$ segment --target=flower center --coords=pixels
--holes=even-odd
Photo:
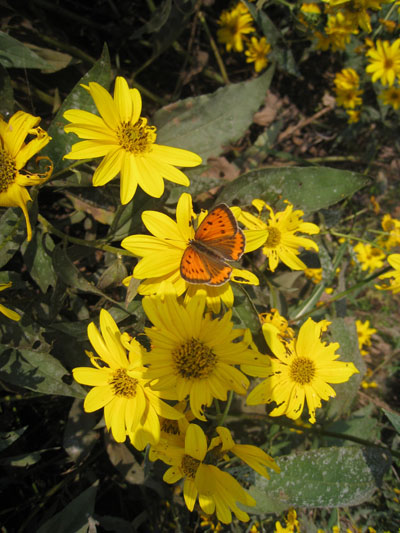
[[[201,462],[198,460],[186,454],[182,457],[181,467],[186,477],[188,477],[194,479],[195,476],[198,468]]]
[[[4,150],[0,150],[0,193],[7,192],[10,185],[14,183],[16,177],[17,171],[15,161],[8,152]]]
[[[315,375],[315,366],[313,361],[305,357],[296,357],[292,363],[290,371],[292,380],[302,385],[310,383],[313,379]]]
[[[388,70],[392,69],[394,65],[393,62],[392,58],[390,58],[386,57],[384,62],[384,66],[385,70]]]
[[[127,151],[135,155],[141,155],[151,151],[151,146],[156,142],[156,128],[153,126],[147,126],[147,118],[140,117],[138,121],[134,124],[127,122],[122,122],[117,129],[117,135],[120,146]]]
[[[269,227],[268,230],[268,236],[267,240],[264,245],[265,246],[269,248],[275,248],[280,244],[281,238],[281,233],[278,228],[274,227]]]
[[[172,352],[172,356],[177,370],[181,377],[189,379],[201,379],[205,378],[211,374],[215,367],[217,362],[217,356],[209,347],[196,339],[193,338]]]
[[[121,396],[130,399],[134,398],[136,395],[136,390],[138,382],[136,379],[129,376],[128,375],[125,369],[117,369],[112,375],[110,382],[109,382],[113,389],[114,396]]]
[[[180,435],[180,431],[178,423],[176,420],[162,419],[160,419],[160,423],[161,431],[171,435]]]

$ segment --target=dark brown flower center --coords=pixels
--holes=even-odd
[[[151,146],[156,142],[156,128],[153,126],[147,126],[147,118],[140,117],[138,121],[134,124],[127,122],[120,123],[116,133],[117,133],[118,140],[121,147],[134,155],[141,155],[147,153],[151,150]]]
[[[9,186],[13,184],[15,180],[17,173],[16,165],[14,159],[8,152],[4,150],[0,150],[0,193],[7,192]]]
[[[172,355],[175,365],[176,370],[181,377],[188,379],[202,379],[208,377],[214,369],[217,363],[217,356],[211,348],[196,339],[192,338],[187,343],[183,344],[173,351]]]
[[[112,375],[112,377],[109,383],[112,386],[114,395],[131,399],[136,396],[136,390],[138,382],[135,378],[128,376],[126,369],[117,369]]]
[[[268,236],[267,240],[264,245],[265,246],[269,248],[275,248],[280,244],[281,240],[281,233],[278,228],[274,227],[268,227]]]
[[[189,478],[194,479],[195,476],[198,468],[201,463],[200,461],[194,458],[189,455],[185,454],[182,459],[181,466],[183,473],[184,471],[185,477]]]
[[[313,379],[315,375],[315,366],[313,361],[305,357],[296,357],[291,364],[290,372],[292,380],[301,385],[309,384]]]

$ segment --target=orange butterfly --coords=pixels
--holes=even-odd
[[[226,261],[237,261],[243,254],[245,247],[245,237],[229,207],[225,204],[220,204],[208,213],[197,229],[194,238],[189,243],[183,254],[180,265],[180,272],[183,279],[190,283],[217,286],[222,285],[231,278],[232,268]]]

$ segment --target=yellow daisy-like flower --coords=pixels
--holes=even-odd
[[[268,62],[267,57],[271,49],[271,45],[267,42],[265,37],[260,38],[259,40],[255,37],[251,37],[251,41],[245,53],[247,57],[246,62],[249,63],[254,63],[254,68],[256,72],[260,72],[267,66]]]
[[[133,235],[123,239],[121,246],[136,255],[142,258],[134,268],[133,277],[144,281],[139,286],[138,293],[144,295],[159,293],[164,282],[171,283],[179,296],[185,293],[185,302],[189,301],[198,292],[205,292],[207,296],[207,306],[215,312],[219,312],[222,300],[227,307],[232,307],[234,300],[233,292],[229,282],[219,286],[214,286],[190,283],[183,278],[180,271],[180,267],[183,254],[196,233],[192,222],[196,217],[193,210],[191,195],[183,193],[178,202],[176,210],[176,222],[166,215],[156,211],[145,211],[142,215],[143,223],[152,235]],[[243,282],[258,285],[258,280],[256,276],[247,270],[233,268],[231,277],[232,281]],[[205,211],[198,219],[199,225],[206,215]],[[129,285],[131,277],[124,279],[124,285]]]
[[[370,63],[366,68],[366,70],[372,77],[373,82],[380,80],[383,85],[392,86],[400,74],[400,39],[396,40],[392,43],[378,39],[375,46],[369,48],[366,54],[369,59]]]
[[[375,287],[380,290],[390,290],[394,294],[400,293],[400,254],[390,254],[387,259],[389,263],[394,269],[381,275],[379,279],[393,278],[388,284],[384,284],[380,286],[375,285]]]
[[[0,313],[1,313],[12,320],[17,321],[21,320],[21,315],[18,313],[12,310],[1,304],[0,305]],[[12,286],[12,282],[9,282],[4,284],[0,284],[0,292]]]
[[[397,111],[400,107],[400,88],[398,87],[389,87],[389,88],[383,91],[379,94],[379,98],[382,99],[384,105],[391,105]]]
[[[367,244],[360,242],[353,248],[356,254],[357,258],[361,265],[361,270],[367,270],[372,273],[375,270],[382,267],[384,265],[385,257],[385,253],[381,250],[375,247],[368,243]]]
[[[277,309],[272,308],[269,313],[263,313],[259,314],[259,318],[262,324],[269,323],[275,326],[279,330],[281,337],[285,338],[294,336],[294,330],[288,326],[288,322],[278,311]]]
[[[318,284],[322,281],[322,277],[323,271],[322,273],[322,268],[306,268],[304,271],[305,276],[313,282],[313,283]]]
[[[287,518],[285,518],[286,526],[283,528],[279,521],[275,523],[275,529],[274,533],[300,533],[300,524],[297,518],[297,514],[294,509],[290,509],[287,514]]]
[[[350,124],[356,123],[359,122],[360,118],[360,110],[348,109],[347,108],[346,113],[348,117],[347,123]]]
[[[244,232],[246,237],[246,253],[262,247],[262,251],[268,258],[270,270],[274,272],[280,260],[293,270],[303,270],[307,267],[298,257],[300,248],[309,249],[313,249],[318,252],[318,245],[310,239],[296,235],[297,231],[308,234],[316,234],[320,231],[317,225],[303,221],[301,217],[305,214],[300,210],[293,210],[293,206],[289,201],[284,211],[275,213],[263,200],[255,199],[252,203],[260,213],[265,206],[269,213],[269,218],[267,222],[247,212],[241,211],[237,216],[238,219],[248,230]],[[234,213],[239,212],[233,208]]]
[[[294,420],[300,417],[303,410],[305,401],[307,402],[310,423],[316,423],[315,412],[317,408],[321,407],[321,400],[327,400],[331,397],[335,397],[336,393],[329,383],[342,383],[347,381],[353,374],[358,372],[353,363],[336,361],[340,356],[334,352],[339,348],[339,343],[331,343],[327,344],[321,340],[321,333],[327,329],[329,322],[324,320],[317,323],[310,318],[301,326],[297,339],[282,341],[276,328],[270,324],[264,324],[262,328],[265,339],[276,358],[265,357],[266,362],[263,370],[256,366],[250,367],[245,365],[241,367],[248,374],[267,378],[251,391],[247,398],[247,405],[254,405],[275,402],[278,406],[271,411],[270,416],[279,416],[284,415]]]
[[[192,511],[197,500],[203,512],[210,515],[215,512],[218,520],[226,525],[232,522],[232,511],[238,519],[245,522],[249,520],[249,516],[237,506],[237,502],[247,506],[253,506],[257,503],[230,474],[221,470],[215,465],[207,463],[207,456],[208,448],[206,436],[201,428],[195,424],[190,424],[186,432],[184,447],[170,449],[172,466],[165,472],[163,479],[168,483],[174,483],[184,478],[184,498],[187,508]]]
[[[156,144],[156,127],[147,125],[147,118],[141,117],[142,101],[138,89],[130,89],[124,77],[116,77],[114,97],[104,88],[96,82],[90,82],[88,86],[83,86],[91,95],[101,116],[73,108],[62,115],[72,124],[65,126],[65,132],[73,132],[79,137],[87,140],[74,144],[69,154],[63,156],[68,159],[88,159],[104,157],[93,176],[93,186],[103,186],[120,173],[120,198],[122,204],[126,204],[133,198],[138,185],[148,194],[153,197],[161,197],[164,191],[164,178],[178,184],[188,186],[190,182],[186,175],[175,166],[195,167],[203,161],[196,153],[181,149]]]
[[[259,448],[253,445],[239,444],[235,443],[228,428],[219,426],[215,429],[219,436],[212,439],[209,450],[213,452],[214,457],[218,455],[225,460],[229,460],[228,451],[240,459],[254,470],[260,475],[268,479],[270,478],[267,468],[273,469],[276,473],[280,473],[280,469],[272,457]]]
[[[356,71],[352,67],[343,69],[335,75],[334,83],[337,90],[341,90],[341,91],[358,89],[359,85],[359,77]]]
[[[241,52],[243,51],[243,39],[246,35],[255,31],[253,24],[253,20],[250,13],[245,5],[239,2],[235,8],[230,11],[223,11],[218,22],[220,27],[217,31],[217,38],[220,43],[225,45],[228,52],[233,49],[234,51]]]
[[[148,296],[143,299],[143,308],[153,327],[144,329],[151,342],[152,351],[144,357],[145,364],[149,366],[147,376],[153,380],[151,384],[153,389],[160,391],[160,396],[167,399],[182,401],[188,398],[193,415],[198,419],[206,420],[203,411],[204,407],[210,406],[214,398],[225,401],[228,391],[232,390],[241,395],[245,394],[249,385],[249,380],[235,365],[246,364],[256,364],[261,355],[250,347],[252,341],[250,335],[246,335],[246,339],[239,340],[244,334],[243,330],[234,329],[231,320],[231,311],[226,312],[221,319],[212,319],[209,313],[204,315],[206,300],[204,295],[199,295],[192,298],[186,306],[179,303],[171,285],[164,297],[156,296]]]
[[[386,233],[386,235],[381,236],[379,240],[379,244],[383,247],[388,250],[399,245],[400,245],[400,220],[392,218],[390,214],[385,214],[382,219],[381,224],[382,228]]]
[[[378,331],[374,328],[370,328],[370,322],[371,321],[367,320],[363,322],[359,320],[356,320],[356,327],[360,352],[362,355],[366,355],[368,351],[363,350],[363,346],[371,346],[371,336]]]
[[[323,50],[327,50],[330,46],[333,51],[344,50],[350,41],[352,34],[357,34],[358,32],[357,25],[341,12],[332,15],[328,15],[328,19],[326,27],[324,28],[326,36],[316,33],[316,36],[318,40],[317,48],[321,48]]]
[[[45,131],[39,127],[40,117],[36,117],[22,111],[18,111],[6,122],[0,116],[0,139],[1,143],[0,152],[0,206],[9,207],[21,207],[25,218],[28,242],[32,237],[32,231],[26,203],[32,199],[26,187],[39,184],[51,174],[52,167],[44,174],[31,173],[27,171],[21,171],[31,157],[41,150],[51,139]],[[26,135],[32,135],[35,137],[25,144]]]
[[[309,2],[311,3],[302,3],[301,7],[300,8],[301,12],[308,14],[321,14],[321,10],[320,6],[316,3]]]
[[[160,427],[159,416],[171,419],[179,419],[183,415],[161,400],[158,394],[151,390],[142,361],[144,351],[140,344],[126,334],[121,334],[111,315],[104,308],[100,313],[100,332],[92,321],[88,327],[88,337],[98,356],[91,352],[87,352],[94,367],[80,367],[73,369],[73,376],[77,382],[93,387],[86,396],[84,403],[85,412],[91,412],[104,408],[104,416],[106,425],[117,442],[123,442],[128,434],[135,448],[142,450],[148,443],[155,444],[160,440]]]
[[[362,105],[362,99],[360,96],[363,92],[363,90],[341,90],[335,89],[336,95],[336,101],[337,105],[342,107],[346,109],[353,109],[357,107]]]

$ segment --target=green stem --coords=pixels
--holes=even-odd
[[[227,400],[225,408],[222,414],[218,417],[218,421],[217,425],[219,426],[223,426],[225,420],[229,412],[231,405],[233,399],[234,391],[231,390],[229,393],[228,400]]]
[[[356,237],[352,235],[348,235],[340,233],[330,229],[331,230],[325,232],[337,237],[346,239],[350,241],[353,240],[361,242],[367,244],[371,244],[371,241],[367,240],[363,238]],[[373,243],[374,248],[375,248],[379,249],[385,252],[386,250],[382,247]]]
[[[213,37],[212,36],[205,18],[202,12],[199,12],[198,15],[200,21],[206,33],[210,43],[212,49],[220,70],[223,79],[225,84],[228,85],[230,82],[225,68],[224,63],[220,54],[217,46]]]
[[[64,233],[56,228],[40,214],[38,214],[38,220],[42,225],[46,231],[55,235],[65,240],[74,244],[91,248],[94,248],[112,253],[115,255],[124,256],[135,257],[131,253],[126,250],[105,244],[100,240],[94,240],[90,241],[70,236]]]

